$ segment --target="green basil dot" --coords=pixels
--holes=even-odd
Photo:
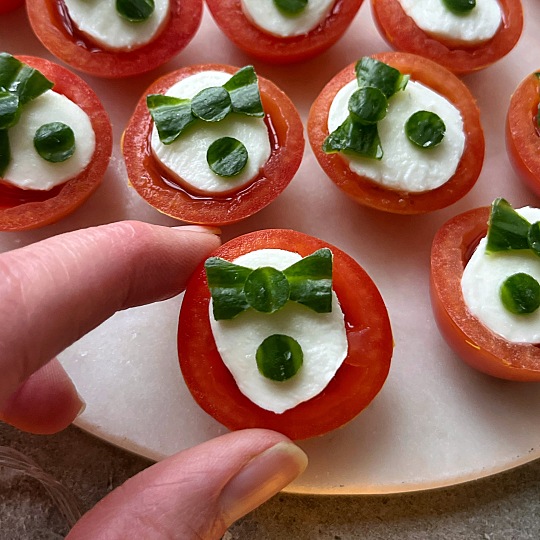
[[[279,382],[287,380],[294,376],[299,370],[303,363],[303,352],[301,347],[297,341],[290,336],[279,334],[274,334],[265,339],[256,352],[256,360],[259,371],[266,378]]]
[[[505,280],[501,287],[500,292],[501,301],[506,309],[514,314],[527,314],[532,313],[540,307],[540,285],[537,280],[528,274],[524,273],[516,273]]]
[[[363,87],[355,91],[351,96],[348,103],[348,110],[353,114],[363,123],[368,124],[374,124],[381,120],[386,116],[388,108],[388,100],[382,91],[374,87]]]
[[[10,146],[8,134],[7,130],[0,130],[0,178],[3,177],[8,166],[11,158]]]
[[[303,11],[304,11],[308,3],[308,0],[274,0],[274,4],[279,11],[283,14],[287,16],[292,16],[299,15]]]
[[[283,307],[289,298],[290,291],[288,281],[283,272],[271,267],[262,267],[252,271],[247,278],[244,287],[244,293],[249,304],[257,311],[265,313],[273,313]]]
[[[240,173],[246,165],[248,160],[248,153],[246,148],[241,142],[234,138],[230,137],[223,137],[213,142],[209,147],[207,151],[207,161],[210,168],[215,174],[224,177],[231,177]]]
[[[203,90],[193,97],[191,104],[192,113],[197,117],[205,121],[212,122],[216,122],[221,120],[227,116],[232,110],[232,105],[230,96],[227,90],[222,87],[211,87]]]
[[[441,143],[445,135],[446,127],[442,119],[435,113],[428,111],[416,111],[407,121],[405,125],[405,132],[409,140],[416,145],[425,149],[435,147]]]
[[[60,122],[53,122],[41,126],[36,132],[34,139],[34,145],[36,150],[41,157],[47,161],[54,163],[66,161],[75,153],[75,137],[72,129],[68,126]]]
[[[0,129],[8,129],[16,124],[20,116],[20,102],[18,96],[9,92],[0,92]]]
[[[528,232],[528,245],[535,255],[540,256],[540,222],[536,222],[530,225]]]
[[[154,0],[116,0],[116,9],[119,15],[130,22],[142,22],[146,20],[151,16],[155,9]]]
[[[447,9],[455,14],[461,15],[469,13],[473,9],[475,8],[476,4],[476,0],[441,0]]]

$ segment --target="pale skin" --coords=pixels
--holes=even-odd
[[[0,256],[0,420],[27,432],[48,434],[63,430],[78,416],[85,404],[55,356],[66,347],[119,310],[171,297],[181,292],[196,265],[220,244],[218,231],[200,227],[166,228],[138,222],[121,222],[62,235]],[[255,429],[230,433],[175,455],[143,471],[115,490],[82,517],[69,534],[68,539],[110,539],[136,537],[148,539],[219,539],[232,523],[277,493],[303,471],[307,463],[306,455],[286,437],[273,431]]]

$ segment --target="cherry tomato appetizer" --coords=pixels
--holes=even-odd
[[[323,247],[329,247],[333,254],[333,289],[344,312],[348,349],[346,358],[322,393],[279,414],[264,409],[255,404],[240,391],[234,379],[222,360],[215,343],[209,319],[210,294],[203,264],[196,270],[189,283],[184,297],[179,320],[178,345],[180,364],[185,381],[194,398],[205,411],[231,430],[255,427],[274,429],[294,439],[302,439],[317,436],[339,427],[351,420],[371,402],[382,387],[388,374],[393,348],[393,341],[387,310],[376,286],[363,269],[348,255],[318,239],[290,230],[264,230],[250,233],[232,240],[218,249],[214,255],[230,261],[248,252],[267,248],[294,251],[304,257]]]
[[[303,127],[299,114],[291,101],[280,89],[267,79],[258,76],[259,89],[271,146],[271,154],[256,178],[236,192],[213,196],[189,192],[172,179],[154,156],[151,147],[151,137],[153,122],[146,103],[146,95],[163,94],[175,83],[193,75],[207,71],[218,71],[233,74],[238,68],[219,64],[209,64],[182,68],[159,79],[148,88],[137,105],[125,131],[122,144],[129,180],[133,188],[151,205],[164,214],[189,223],[222,225],[234,223],[255,214],[273,201],[286,187],[293,178],[301,163],[304,148]]]
[[[201,22],[203,4],[202,0],[171,0],[169,14],[163,27],[153,40],[143,45],[127,50],[109,50],[91,41],[77,29],[66,10],[63,0],[32,0],[27,6],[30,23],[37,37],[50,52],[74,68],[98,77],[115,78],[131,76],[147,72],[165,63],[185,48],[194,36]]]
[[[514,93],[511,98],[506,121],[506,143],[510,160],[516,171],[531,190],[540,196],[540,130],[539,125],[540,81],[538,73],[532,73],[523,80]]]
[[[363,0],[337,0],[325,20],[306,34],[289,37],[279,37],[266,32],[254,25],[246,16],[242,8],[241,0],[206,0],[211,13],[217,24],[229,39],[238,47],[247,53],[264,61],[283,64],[307,60],[320,54],[329,48],[338,41],[348,28],[361,5]]]
[[[479,111],[475,100],[466,86],[454,75],[442,66],[420,56],[397,52],[375,54],[371,57],[411,76],[411,80],[420,82],[452,103],[458,110],[462,118],[465,137],[465,146],[456,170],[452,177],[441,186],[432,190],[417,192],[408,192],[390,189],[352,171],[346,158],[340,153],[326,153],[323,149],[323,144],[329,134],[328,124],[329,110],[334,98],[340,89],[355,79],[355,64],[351,64],[335,76],[325,87],[312,105],[308,120],[308,136],[314,153],[320,165],[332,181],[349,196],[363,205],[388,212],[400,214],[417,214],[429,212],[449,206],[461,198],[473,187],[482,169],[485,146]]]
[[[414,20],[406,14],[398,0],[372,0],[372,10],[374,18],[382,36],[389,44],[394,49],[424,56],[442,65],[454,73],[461,75],[485,68],[503,57],[512,50],[521,35],[523,27],[523,12],[520,0],[498,0],[502,14],[502,22],[495,35],[490,39],[475,45],[471,44],[466,45],[431,36],[418,27]]]
[[[442,335],[459,357],[474,368],[490,375],[509,380],[524,381],[540,381],[540,349],[536,344],[512,343],[491,331],[469,312],[463,298],[461,287],[461,280],[465,266],[481,238],[486,235],[490,209],[486,207],[471,210],[455,217],[442,226],[434,238],[431,254],[431,301],[435,319]]]
[[[14,10],[18,8],[24,4],[24,0],[1,0],[0,3],[0,14],[8,13],[9,12]]]
[[[98,97],[82,79],[65,68],[47,60],[28,56],[17,56],[17,59],[42,73],[45,77],[54,83],[53,91],[65,96],[76,104],[88,115],[95,135],[96,143],[93,156],[89,164],[80,174],[48,191],[43,191],[20,189],[11,185],[0,179],[0,231],[18,231],[37,228],[56,222],[74,211],[85,202],[101,183],[108,165],[112,150],[112,128],[107,114]]]

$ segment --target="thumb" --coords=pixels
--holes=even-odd
[[[68,540],[143,538],[150,540],[163,538],[188,540],[193,539],[219,539],[232,523],[273,496],[303,472],[307,464],[307,456],[286,437],[276,432],[258,429],[251,429],[227,434],[175,455],[150,467],[129,480],[102,500],[77,523],[68,536]]]

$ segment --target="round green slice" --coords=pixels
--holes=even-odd
[[[443,3],[448,10],[454,13],[459,15],[463,15],[468,13],[476,7],[476,0],[442,0]]]
[[[507,278],[503,283],[500,290],[500,298],[505,308],[513,314],[527,314],[532,313],[540,307],[540,285],[537,280],[528,274],[524,273],[516,273]]]
[[[446,127],[442,119],[435,113],[428,111],[421,110],[414,113],[407,121],[405,125],[405,132],[409,140],[415,145],[425,149],[435,147],[441,143],[445,135]]]
[[[155,8],[154,0],[116,0],[116,10],[120,16],[130,22],[136,23],[145,21],[150,18]]]
[[[243,143],[232,137],[223,137],[215,141],[208,147],[207,154],[207,161],[210,168],[214,173],[222,177],[231,177],[240,173],[246,165],[248,160],[248,153],[246,148]]]
[[[203,90],[193,97],[191,104],[191,108],[193,115],[207,122],[218,122],[227,116],[232,110],[232,105],[229,92],[224,87],[211,87]]]
[[[54,163],[63,162],[70,158],[75,153],[75,138],[73,130],[66,124],[59,122],[53,122],[41,126],[36,132],[34,138],[34,146],[39,155],[47,161]]]
[[[256,360],[259,371],[263,376],[274,381],[285,381],[296,375],[303,363],[303,352],[301,347],[297,341],[289,336],[281,334],[274,334],[265,339],[256,351]]]
[[[274,0],[274,4],[279,11],[284,15],[289,16],[294,16],[298,15],[304,11],[308,4],[308,0]]]
[[[350,112],[356,116],[358,120],[365,124],[375,124],[386,116],[388,108],[388,100],[383,92],[377,88],[368,86],[357,89],[351,96],[348,103],[348,108]]]
[[[287,279],[283,272],[271,267],[262,267],[252,271],[248,276],[244,285],[244,293],[249,305],[257,311],[267,313],[273,313],[282,308],[289,299],[290,291],[290,287]]]

